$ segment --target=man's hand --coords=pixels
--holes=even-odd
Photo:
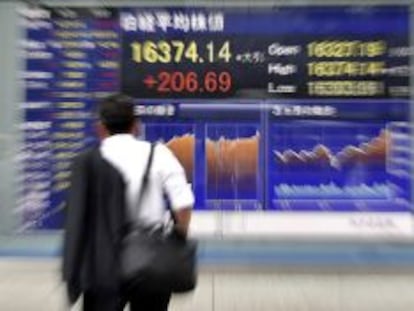
[[[179,232],[185,236],[187,236],[189,225],[191,219],[192,209],[190,208],[184,208],[173,212],[177,222],[175,226],[175,227]]]

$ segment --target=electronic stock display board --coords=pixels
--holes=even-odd
[[[109,94],[122,92],[136,98],[136,113],[143,121],[143,139],[165,142],[182,164],[196,196],[194,231],[211,235],[301,235],[342,236],[411,235],[411,158],[409,44],[409,8],[405,6],[333,6],[287,7],[269,8],[172,7],[86,8],[26,8],[21,10],[22,24],[26,32],[20,50],[25,60],[25,68],[22,73],[25,89],[23,133],[24,144],[21,156],[21,195],[19,201],[23,229],[56,229],[62,226],[65,190],[68,186],[70,161],[77,153],[97,143],[93,128],[95,106],[99,99]]]

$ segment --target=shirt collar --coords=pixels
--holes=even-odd
[[[105,145],[109,143],[110,144],[120,142],[125,142],[133,140],[135,140],[135,138],[132,134],[126,133],[122,133],[124,134],[115,134],[108,137],[103,140],[102,143],[103,144]]]

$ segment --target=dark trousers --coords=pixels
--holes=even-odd
[[[142,291],[134,290],[125,295],[86,292],[84,295],[83,308],[84,311],[123,311],[125,306],[129,301],[131,311],[167,311],[169,302],[171,297],[171,293],[151,293]]]

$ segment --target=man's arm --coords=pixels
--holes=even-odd
[[[177,222],[175,228],[181,233],[185,236],[187,236],[188,231],[192,213],[192,207],[187,207],[189,208],[183,208],[177,211],[174,211],[174,215],[176,219]]]

